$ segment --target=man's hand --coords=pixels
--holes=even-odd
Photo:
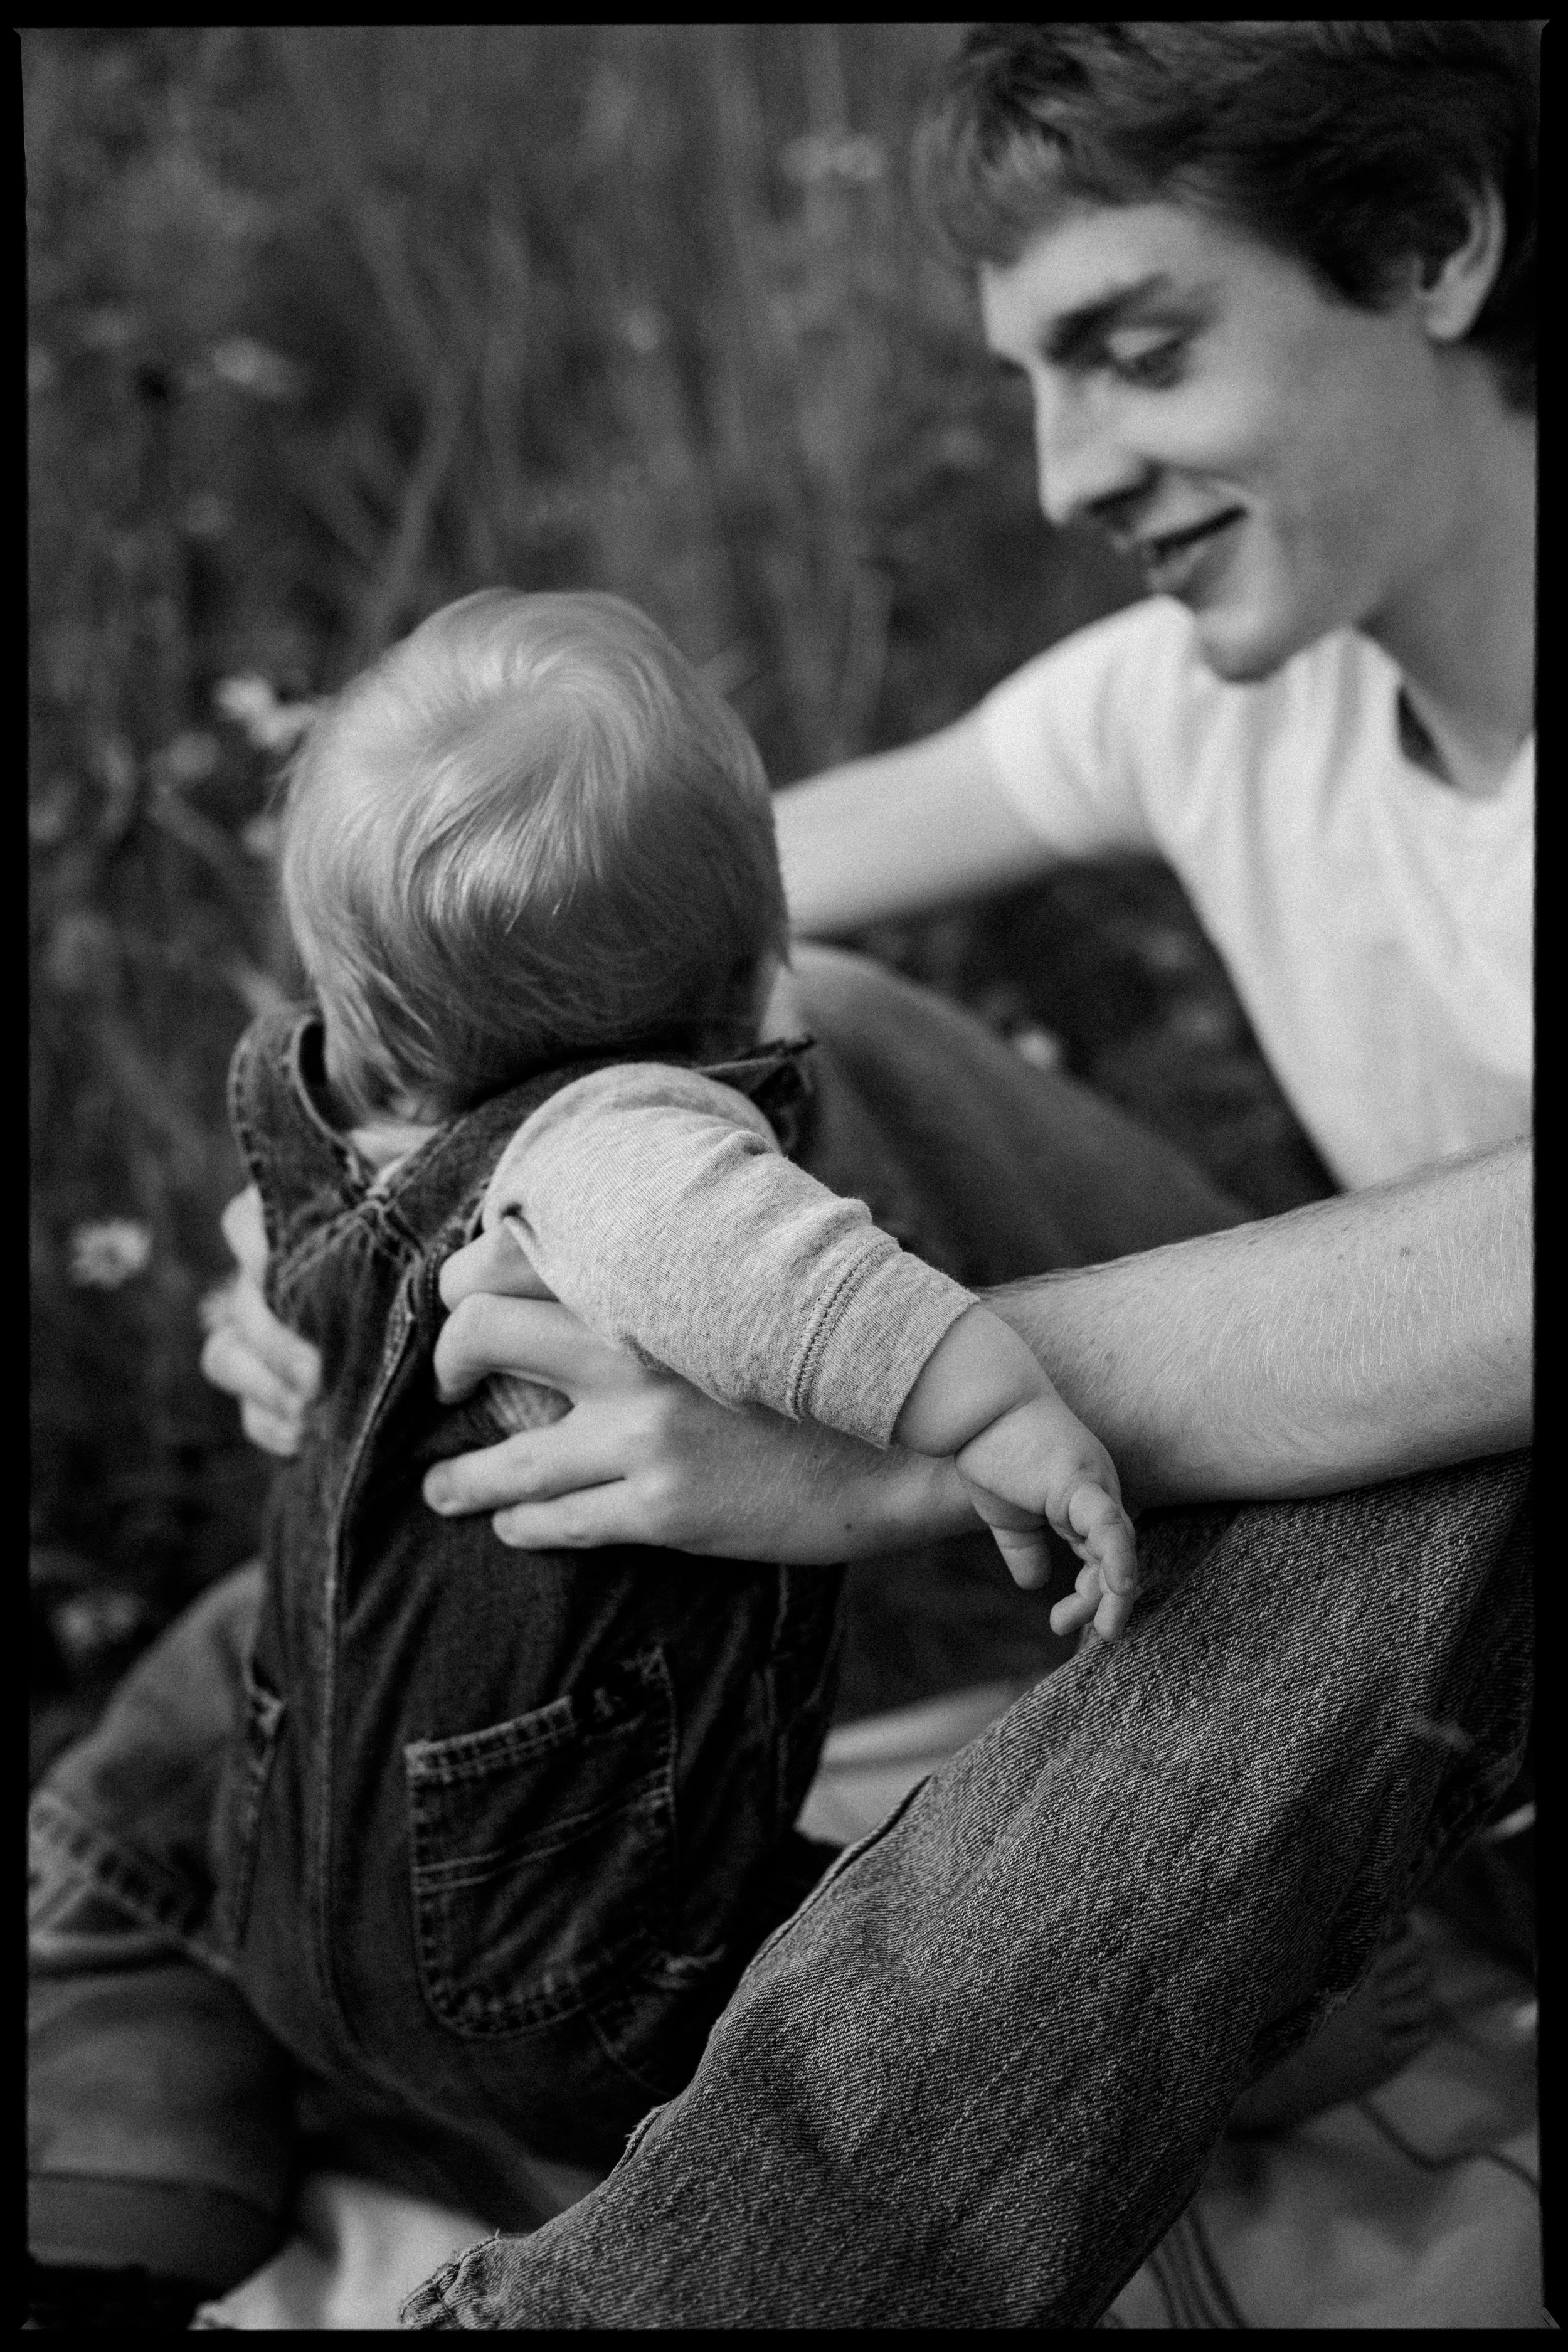
[[[319,1391],[321,1370],[317,1349],[288,1329],[269,1312],[261,1291],[268,1250],[259,1194],[253,1186],[230,1202],[220,1221],[224,1238],[237,1262],[236,1274],[202,1301],[201,1313],[207,1335],[199,1363],[204,1375],[213,1384],[239,1401],[242,1429],[251,1443],[283,1459],[296,1454],[301,1443],[306,1412]]]
[[[1106,1444],[1132,1507],[1204,1498],[1262,1499],[1329,1493],[1531,1442],[1531,1150],[1524,1144],[1499,1147],[1397,1183],[1123,1259],[1007,1286],[987,1302],[1022,1336],[1070,1408]],[[455,1311],[437,1349],[445,1393],[456,1397],[495,1370],[534,1377],[568,1394],[575,1409],[562,1421],[443,1465],[427,1481],[426,1497],[450,1512],[491,1511],[501,1539],[525,1548],[638,1541],[740,1558],[826,1564],[960,1532],[973,1519],[953,1464],[895,1448],[886,1455],[814,1425],[725,1410],[669,1375],[648,1371],[586,1331],[559,1306],[517,1292],[539,1284],[509,1238],[493,1234],[447,1261],[442,1293]]]
[[[561,1421],[437,1465],[426,1479],[425,1499],[444,1514],[489,1511],[499,1538],[518,1549],[586,1548],[618,1542],[657,1543],[699,1554],[820,1565],[971,1525],[971,1513],[952,1465],[898,1451],[889,1454],[813,1424],[792,1423],[763,1411],[734,1412],[597,1337],[546,1295],[515,1243],[498,1229],[449,1258],[441,1275],[442,1297],[452,1310],[435,1351],[438,1393],[455,1402],[498,1370],[538,1380],[569,1396],[574,1409]]]

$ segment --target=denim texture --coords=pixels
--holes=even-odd
[[[685,2093],[649,2116],[605,2184],[534,2236],[488,2241],[440,2272],[404,2309],[412,2327],[1082,2326],[1093,2324],[1190,2197],[1233,2102],[1353,1990],[1415,1888],[1462,1842],[1514,1777],[1529,1730],[1531,1638],[1528,1457],[1511,1455],[1323,1501],[1148,1516],[1140,1528],[1147,1591],[1119,1646],[1095,1641],[928,1780],[872,1835],[847,1852],[751,1965]]]
[[[216,1943],[208,1852],[215,1789],[238,1724],[243,1666],[261,1601],[259,1564],[240,1570],[201,1597],[135,1665],[90,1733],[58,1759],[33,1800],[30,1831],[28,2038],[28,2232],[32,2252],[51,2264],[136,2265],[222,2287],[237,2282],[274,2251],[294,2173],[294,2117],[289,2062],[224,1975]]]
[[[680,2086],[751,1951],[810,1883],[793,1830],[831,1709],[837,1578],[637,1549],[516,1554],[483,1519],[440,1520],[423,1506],[419,1483],[432,1462],[503,1433],[486,1395],[447,1410],[433,1391],[440,1263],[472,1233],[497,1156],[523,1119],[582,1066],[542,1073],[449,1125],[378,1181],[324,1116],[319,1017],[265,1018],[240,1042],[231,1082],[235,1125],[268,1215],[269,1304],[322,1351],[323,1390],[300,1454],[272,1492],[260,1624],[243,1670],[243,1722],[219,1791],[214,1843],[217,1944],[240,1991],[278,2041],[319,2077],[404,2105],[440,2131],[510,2130],[545,2158],[588,2166],[611,2160],[648,2105]],[[768,1106],[799,1091],[791,1052],[778,1048],[725,1068]],[[484,2210],[489,2168],[476,2165],[448,2192]]]
[[[344,2092],[280,2051],[237,2000],[226,2042],[184,2069],[171,2096],[170,2053],[193,2048],[192,2013],[217,2028],[212,1979],[230,1969],[220,1937],[209,1849],[217,1784],[247,1709],[243,1676],[261,1598],[259,1572],[239,1570],[197,1601],[133,1667],[94,1730],[55,1761],[34,1799],[31,1830],[38,1906],[30,1957],[35,2011],[29,2040],[29,2165],[35,2200],[48,2206],[53,2231],[33,2241],[46,2260],[76,2260],[114,2227],[114,2259],[182,2273],[193,2229],[211,2246],[212,2200],[237,2196],[281,2231],[294,2168],[323,2160],[441,2201],[482,2173],[477,2210],[512,2229],[558,2210],[574,2189],[564,2172],[531,2158],[520,2134],[467,2109],[456,2131],[441,2130],[395,2055],[384,2090],[358,2074]],[[1037,1071],[967,1014],[857,955],[803,946],[771,1016],[777,1028],[815,1032],[811,1097],[799,1106],[799,1162],[832,1188],[867,1200],[879,1224],[962,1283],[975,1286],[1147,1248],[1237,1222],[1242,1213],[1174,1151],[1070,1079]],[[489,1433],[478,1412],[448,1426],[453,1449]],[[329,1145],[321,1167],[324,1198],[338,1198],[344,1171]],[[506,2042],[453,2039],[453,2047],[478,2065]],[[1143,1924],[1144,1891],[1127,1881],[1121,1889],[1128,1923]],[[249,2255],[238,2239],[220,2285],[242,2274]],[[920,2057],[897,2034],[885,2053],[889,2066]],[[512,1594],[524,1561],[508,1552],[502,1586]],[[229,1796],[243,1824],[248,1780],[241,1775]],[[126,2200],[154,2172],[153,2190],[132,2215]],[[851,2020],[861,1993],[851,1974],[842,2005]],[[679,2229],[717,2191],[709,2180]],[[791,2257],[814,2269],[809,2242]],[[1219,1670],[1208,1706],[1224,1706]],[[267,1756],[265,1709],[256,1760]],[[839,2005],[831,1974],[821,1997]]]
[[[131,1947],[165,1959],[174,1951],[224,1972],[216,1919],[210,1852],[215,1795],[241,1722],[241,1692],[261,1596],[261,1569],[252,1563],[201,1595],[142,1657],[118,1687],[93,1729],[56,1759],[31,1801],[29,1820],[30,1948],[35,1964],[53,1973],[110,1964],[106,1951]]]

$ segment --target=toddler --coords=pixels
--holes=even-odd
[[[506,1221],[549,1289],[592,1325],[728,1402],[814,1417],[869,1442],[952,1455],[1019,1582],[1043,1581],[1047,1525],[1079,1553],[1084,1571],[1052,1622],[1119,1634],[1132,1603],[1135,1556],[1112,1465],[1006,1325],[791,1162],[803,1045],[755,1042],[786,934],[765,777],[741,725],[647,619],[616,598],[490,591],[438,612],[323,711],[297,758],[284,816],[283,898],[318,1005],[255,1024],[236,1055],[231,1108],[268,1223],[270,1304],[322,1351],[323,1388],[302,1452],[275,1490],[244,1744],[230,1761],[216,1832],[226,1936],[241,1989],[312,2080],[416,2124],[408,2186],[517,2227],[507,2149],[603,2165],[648,2105],[681,2086],[748,1957],[821,1867],[793,1832],[830,1712],[837,1581],[831,1575],[633,1550],[510,1553],[483,1521],[437,1519],[419,1496],[430,1464],[568,1409],[551,1391],[500,1381],[455,1411],[433,1396],[440,1263],[481,1226]]]

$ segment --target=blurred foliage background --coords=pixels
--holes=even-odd
[[[1039,520],[1026,414],[982,352],[969,289],[922,246],[906,184],[909,129],[956,26],[876,25],[39,29],[23,33],[30,312],[34,1675],[46,1750],[152,1630],[251,1546],[268,1468],[197,1374],[200,1298],[226,1267],[216,1219],[240,1176],[224,1118],[225,1066],[242,1024],[291,984],[269,892],[269,785],[309,705],[437,604],[485,583],[600,585],[642,603],[735,702],[779,782],[943,724],[1030,654],[1136,593],[1107,553]],[[987,910],[876,934],[872,950],[973,1004],[1037,1062],[1061,1061],[1174,1137],[1239,1197],[1268,1212],[1327,1189],[1171,876],[1145,864],[1079,868]]]

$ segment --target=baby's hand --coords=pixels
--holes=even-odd
[[[1131,1597],[1121,1607],[1119,1596],[1107,1591],[1100,1566],[1089,1560],[1079,1570],[1073,1593],[1056,1602],[1049,1612],[1052,1629],[1061,1636],[1076,1632],[1092,1621],[1105,1638],[1116,1638],[1109,1627],[1114,1622],[1116,1633],[1121,1631],[1131,1608]],[[1120,1606],[1120,1615],[1112,1619],[1112,1612]]]
[[[893,1431],[895,1442],[921,1452],[952,1455],[977,1510],[991,1528],[1015,1581],[1029,1590],[1049,1580],[1049,1554],[1042,1529],[1047,1524],[1085,1562],[1076,1593],[1053,1607],[1050,1622],[1059,1633],[1092,1620],[1105,1640],[1118,1638],[1131,1612],[1136,1587],[1136,1551],[1131,1524],[1122,1506],[1117,1472],[1105,1448],[1066,1406],[1017,1333],[978,1301],[953,1321],[909,1391]]]
[[[1137,1586],[1136,1546],[1131,1523],[1121,1504],[1117,1472],[1103,1446],[1053,1392],[1014,1407],[960,1451],[955,1461],[977,1510],[990,1527],[1015,1582],[1034,1590],[1048,1581],[1049,1561],[1042,1528],[1047,1524],[1084,1561],[1073,1593],[1051,1610],[1051,1626],[1062,1634],[1092,1621],[1104,1640],[1118,1639],[1131,1614]]]

